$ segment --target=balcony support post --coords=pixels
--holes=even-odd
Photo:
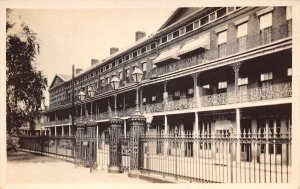
[[[168,99],[167,84],[168,81],[164,81],[163,84],[163,90],[164,88],[163,96],[163,100],[164,110],[166,110],[167,109]]]
[[[241,136],[240,123],[240,110],[238,107],[236,110],[236,132],[237,142],[236,157],[236,162],[240,162],[241,158],[241,147],[240,140]]]
[[[167,137],[169,132],[169,127],[168,122],[167,115],[164,115],[164,137]],[[165,156],[169,154],[167,154],[168,150],[168,143],[166,140],[164,143],[164,149],[163,153]]]
[[[68,126],[69,130],[69,136],[71,136],[71,125]]]
[[[64,136],[64,126],[62,126],[61,132],[61,136]]]
[[[238,87],[239,71],[242,64],[242,62],[238,62],[236,63],[235,63],[231,65],[234,71],[235,85],[235,102],[237,103],[239,102],[238,93]]]
[[[193,85],[194,89],[194,99],[196,103],[195,102],[196,107],[200,107],[200,102],[199,97],[200,97],[199,93],[198,82],[197,84],[199,73],[196,73],[192,75],[193,79],[194,87]]]
[[[195,114],[195,119],[193,131],[193,138],[197,140],[194,140],[193,149],[194,147],[193,151],[193,155],[194,153],[196,158],[197,157],[198,159],[199,143],[198,139],[199,137],[199,123],[198,112],[193,113]]]
[[[143,115],[143,88],[141,85],[139,89],[140,89],[139,93],[140,91],[139,99],[140,97],[139,101],[140,99],[140,110]]]

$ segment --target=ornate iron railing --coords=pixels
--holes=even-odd
[[[140,151],[140,171],[147,173],[154,173],[179,179],[189,180],[190,182],[213,183],[288,183],[291,175],[291,132],[286,130],[279,133],[263,132],[250,131],[239,133],[224,131],[209,133],[205,131],[197,135],[191,133],[158,135],[143,135],[140,139],[140,143],[142,151]]]
[[[291,36],[292,30],[292,25],[289,21],[287,24],[284,24],[277,27],[270,27],[265,29],[259,33],[254,35],[249,35],[239,38],[232,42],[228,43],[224,43],[217,47],[213,47],[212,46],[210,50],[206,50],[198,55],[177,61],[163,66],[159,66],[154,68],[148,73],[147,78],[154,78],[164,74],[172,72],[186,68],[192,66],[204,63],[208,61],[242,52],[264,45],[286,38]]]
[[[180,110],[195,108],[196,106],[196,102],[194,98],[192,97],[193,98],[188,98],[177,100],[172,101],[168,101],[165,105],[164,109],[165,111]]]
[[[228,104],[244,102],[250,102],[254,101],[267,100],[280,98],[291,97],[292,95],[292,88],[291,83],[280,83],[282,84],[277,84],[266,87],[250,88],[252,89],[243,90],[239,90],[237,94],[235,94],[235,91],[224,93],[209,95],[204,96],[200,97],[200,102],[202,107],[221,105]]]
[[[147,104],[143,105],[143,109],[144,113],[148,113],[163,112],[164,110],[164,106],[163,102],[156,102],[158,103],[151,104]]]
[[[131,108],[128,108],[124,110],[118,111],[118,116],[123,117],[130,116],[134,113],[135,109],[134,107],[129,107]]]

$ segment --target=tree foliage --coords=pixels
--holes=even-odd
[[[7,16],[6,31],[7,35],[6,40],[6,93],[7,91],[6,99],[7,113],[6,117],[7,121],[7,133],[9,136],[13,136],[21,126],[29,125],[33,129],[35,125],[35,121],[39,115],[39,108],[43,99],[44,99],[43,92],[47,86],[47,79],[43,76],[42,72],[37,69],[35,63],[36,56],[39,54],[39,43],[35,33],[19,19],[12,18],[13,11],[7,9]]]

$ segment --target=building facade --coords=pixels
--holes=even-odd
[[[272,138],[278,135],[287,135],[291,137],[292,120],[291,116],[292,102],[292,24],[291,7],[207,7],[203,8],[177,8],[156,33],[147,37],[145,33],[140,31],[136,32],[136,40],[135,44],[121,51],[116,48],[110,48],[110,56],[102,60],[92,60],[89,68],[85,70],[77,69],[74,79],[75,112],[75,125],[79,119],[84,121],[95,120],[97,124],[97,133],[99,137],[105,138],[109,133],[110,121],[115,110],[114,101],[114,95],[116,91],[112,89],[111,80],[113,76],[118,76],[121,82],[117,94],[117,112],[122,120],[121,129],[123,137],[128,135],[129,129],[128,120],[135,110],[136,85],[133,81],[131,74],[137,67],[141,69],[143,74],[139,92],[139,105],[141,112],[146,118],[146,134],[167,137],[175,134],[201,137],[221,136],[228,137],[231,133],[236,133],[235,138],[245,138],[254,134]],[[77,127],[72,125],[72,77],[58,74],[54,78],[49,89],[50,97],[50,108],[43,114],[48,119],[44,122],[45,134],[52,136],[73,136]],[[250,143],[245,143],[236,149],[234,157],[235,161],[240,162],[263,161],[269,163],[278,161],[289,165],[291,153],[284,144],[268,143],[255,147]],[[175,148],[181,148],[175,151],[185,157],[192,157],[204,150],[210,150],[210,158],[231,153],[232,149],[211,143],[203,143],[197,144],[190,142],[183,143],[176,147],[172,144],[161,141],[151,146],[155,154],[173,154]],[[81,90],[87,94],[89,86],[93,86],[96,90],[95,96],[91,98],[87,97],[82,101],[78,100],[78,95]],[[267,160],[262,156],[267,154]]]

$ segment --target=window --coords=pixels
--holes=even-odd
[[[292,7],[291,6],[287,6],[286,9],[286,20],[288,20],[292,19]]]
[[[287,76],[292,76],[292,68],[288,68],[287,71]]]
[[[152,43],[150,47],[150,49],[152,49],[156,48],[156,43]]]
[[[222,44],[227,42],[227,31],[226,30],[219,33],[218,34],[218,45]]]
[[[248,78],[238,78],[238,85],[247,85],[248,83]]]
[[[142,64],[142,71],[145,72],[146,70],[146,65],[147,67],[146,63],[147,62],[143,63]]]
[[[194,22],[194,29],[196,29],[200,27],[200,20],[198,20]]]
[[[108,86],[110,83],[110,77],[107,77],[106,80]]]
[[[137,51],[133,52],[133,57],[134,59],[137,55]]]
[[[260,30],[262,30],[271,26],[272,26],[272,13],[267,13],[269,14],[262,15],[260,18]]]
[[[273,78],[272,72],[268,72],[270,73],[263,73],[259,76],[261,76],[261,81],[266,81],[274,79]]]
[[[167,40],[169,41],[173,39],[172,36],[172,34],[168,34],[167,38],[169,38]]]
[[[237,38],[239,38],[247,35],[247,29],[248,31],[247,23],[244,23],[237,26]]]
[[[217,18],[219,18],[225,15],[226,15],[226,7],[222,8],[217,11]]]
[[[210,17],[206,16],[200,19],[200,21],[201,26],[202,26],[208,23],[209,22],[209,18]]]
[[[180,97],[180,91],[175,91],[174,96],[176,97]]]
[[[209,89],[210,87],[210,85],[208,83],[207,85],[203,85],[202,88]]]
[[[234,11],[234,7],[227,7],[227,12],[229,13]]]
[[[129,55],[126,55],[125,58],[126,61],[130,60],[129,59]]]
[[[178,30],[174,32],[173,33],[173,38],[175,38],[179,36],[179,30]]]
[[[225,82],[219,82],[218,85],[218,89],[226,89],[227,87],[227,81],[223,81]]]
[[[193,23],[186,26],[186,33],[187,33],[193,30]]]
[[[146,52],[146,47],[143,47],[141,50],[141,52],[142,54]]]
[[[167,36],[165,36],[161,38],[161,42],[164,43],[168,42],[167,41]]]
[[[156,96],[152,96],[152,102],[155,102],[156,100]]]
[[[210,22],[214,21],[216,18],[215,14],[216,16],[215,12],[214,12],[210,14],[209,17]]]
[[[185,33],[185,27],[181,28],[179,31],[179,35],[184,35]]]
[[[130,69],[126,69],[126,77],[128,78],[130,75]]]

